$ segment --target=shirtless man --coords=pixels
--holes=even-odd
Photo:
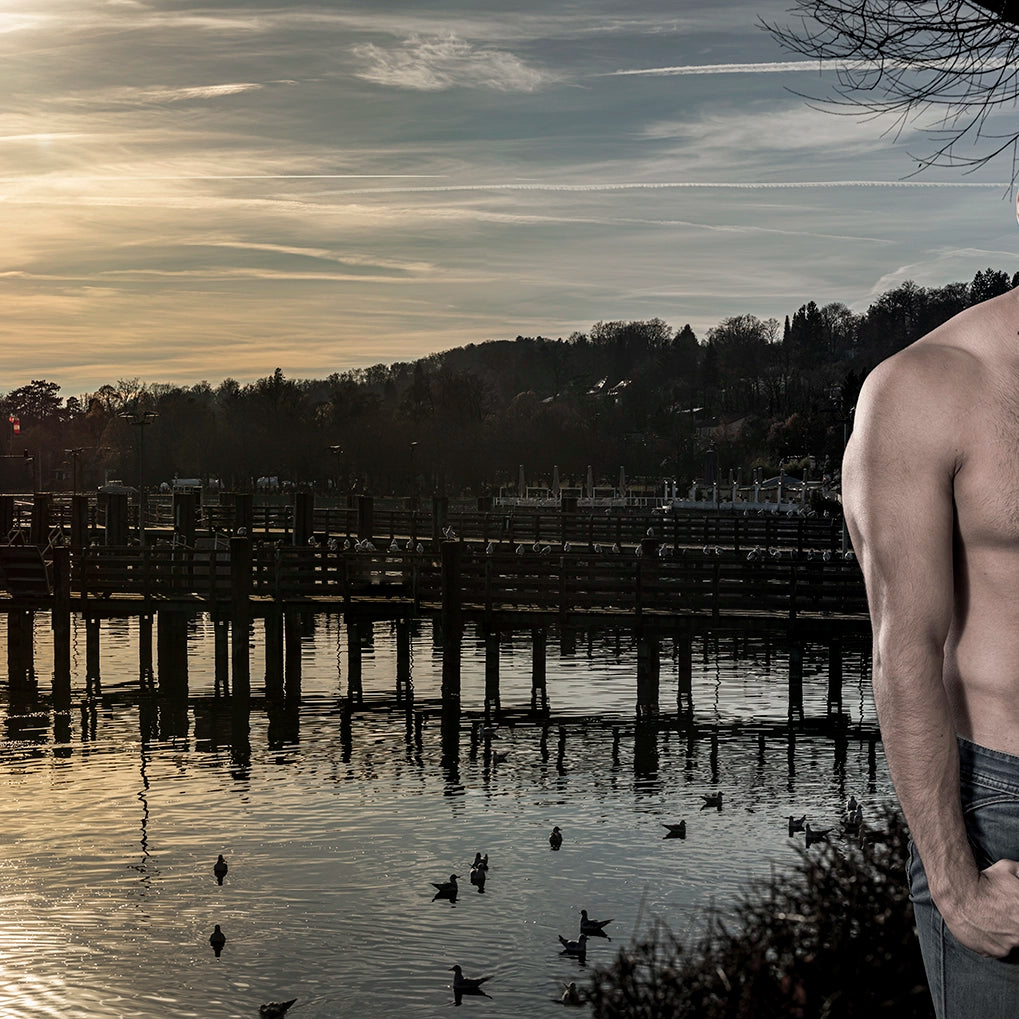
[[[910,887],[925,966],[939,1019],[1016,1017],[1019,1013],[1019,904],[1019,582],[1019,288],[967,310],[874,368],[863,386],[843,467],[843,497],[847,523],[865,575],[873,632],[873,689],[889,769],[911,833]]]

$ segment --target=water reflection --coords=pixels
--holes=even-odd
[[[788,722],[788,642],[753,634],[694,640],[689,711],[665,711],[634,721],[637,648],[628,632],[547,632],[545,689],[550,713],[532,716],[532,634],[501,635],[498,707],[485,677],[490,636],[468,629],[463,647],[460,698],[443,704],[441,642],[430,627],[377,625],[358,635],[362,699],[349,697],[347,644],[353,629],[339,617],[318,617],[290,630],[300,650],[281,686],[230,691],[228,634],[213,620],[193,618],[178,632],[168,625],[152,683],[143,681],[145,623],[100,621],[86,676],[79,650],[87,623],[73,621],[72,697],[56,698],[33,675],[46,675],[48,632],[38,632],[32,678],[7,694],[0,754],[0,821],[8,837],[0,851],[1,961],[25,977],[17,991],[0,989],[0,1014],[17,1015],[31,987],[41,1015],[86,1014],[101,1019],[187,1014],[216,1019],[254,1013],[259,1002],[299,993],[302,1016],[330,1019],[342,1014],[429,1015],[450,1004],[448,966],[458,957],[469,972],[497,976],[495,999],[481,1003],[490,1017],[560,1014],[564,986],[583,992],[586,962],[606,962],[616,945],[590,931],[583,957],[566,955],[558,937],[576,941],[579,907],[613,919],[617,943],[661,920],[684,932],[709,902],[730,902],[746,879],[792,863],[806,833],[790,830],[789,818],[803,818],[837,845],[852,836],[840,823],[851,792],[871,810],[890,790],[874,728],[865,645],[844,641],[843,669],[852,717],[832,717],[827,709],[827,653],[823,645],[805,645],[802,662],[804,722]],[[459,881],[455,897],[435,887],[449,871],[462,874],[479,846],[493,859],[483,880]],[[249,632],[255,677],[267,635],[260,623]],[[231,866],[222,888],[208,873],[220,850]],[[218,962],[208,937],[216,922],[230,939]],[[164,644],[174,632],[185,635],[185,662]],[[702,796],[722,793],[724,809],[708,808]],[[376,979],[379,972],[399,972],[397,987]],[[132,946],[132,973],[121,965],[124,945]],[[673,700],[662,675],[661,708]]]

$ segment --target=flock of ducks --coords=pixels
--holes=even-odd
[[[597,920],[590,917],[586,909],[581,909],[580,914],[579,934],[574,940],[558,934],[562,955],[577,959],[583,964],[586,960],[587,942],[590,937],[609,938],[605,928],[612,922],[612,918]],[[458,963],[449,968],[454,973],[452,984],[455,1005],[460,1005],[464,996],[480,996],[491,998],[482,985],[491,979],[490,975],[478,977],[467,977]],[[483,892],[489,869],[488,855],[477,852],[470,869],[470,884],[477,886],[479,892]],[[433,901],[440,899],[455,902],[460,890],[457,874],[450,874],[448,881],[430,882],[435,890]],[[559,1001],[565,1005],[584,1005],[584,999],[575,981],[565,984]],[[551,850],[558,850],[563,844],[563,834],[561,828],[556,824],[549,835],[548,840]]]

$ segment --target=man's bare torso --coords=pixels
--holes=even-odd
[[[984,746],[1019,755],[1019,333],[1019,297],[1013,292],[971,309],[913,345],[922,357],[924,347],[937,348],[943,360],[936,385],[945,385],[944,413],[931,426],[943,430],[942,441],[956,445],[956,469],[951,481],[954,510],[953,561],[954,600],[951,626],[945,646],[944,677],[959,734]],[[917,505],[916,514],[924,514],[925,506]]]

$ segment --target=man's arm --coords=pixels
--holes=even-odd
[[[952,348],[922,345],[905,351],[874,369],[863,388],[843,466],[843,498],[847,523],[865,575],[873,633],[873,690],[889,769],[914,842],[923,862],[934,901],[957,940],[979,953],[1001,957],[1019,944],[1019,863],[1002,860],[981,873],[975,862],[962,819],[955,726],[942,675],[944,647],[953,616],[954,584],[953,572],[954,478],[964,462],[964,452],[956,447],[959,422],[967,411],[960,397],[959,374],[973,371],[966,355]]]

